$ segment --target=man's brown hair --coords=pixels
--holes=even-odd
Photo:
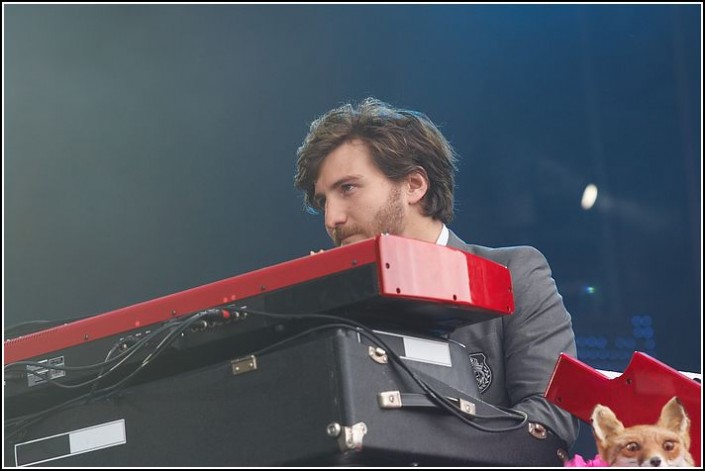
[[[309,132],[297,152],[297,166],[294,185],[304,192],[304,203],[306,207],[318,211],[322,209],[318,207],[314,198],[315,186],[320,166],[324,159],[339,146],[347,142],[358,140],[365,144],[378,168],[392,181],[399,181],[414,171],[422,171],[428,180],[429,188],[422,201],[425,214],[448,224],[453,217],[454,174],[457,160],[455,152],[443,135],[427,116],[418,112],[396,108],[375,98],[367,98],[356,106],[346,104],[329,111],[311,123]]]

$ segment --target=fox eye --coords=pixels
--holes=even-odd
[[[631,442],[627,444],[625,448],[630,452],[635,452],[639,450],[640,448],[639,444],[636,442]]]
[[[675,442],[671,440],[668,440],[664,442],[662,446],[665,451],[672,451],[675,447]]]

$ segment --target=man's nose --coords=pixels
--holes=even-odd
[[[328,202],[327,200],[324,209],[325,213],[325,224],[328,230],[330,231],[334,230],[337,226],[344,224],[346,221],[346,212],[342,206],[329,200]]]

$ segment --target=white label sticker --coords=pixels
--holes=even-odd
[[[25,466],[34,465],[70,456],[84,453],[119,445],[126,444],[126,431],[124,418],[114,421],[37,439],[15,445],[15,462],[17,466]]]

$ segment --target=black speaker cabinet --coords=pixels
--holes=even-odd
[[[522,424],[510,415],[478,399],[477,388],[465,349],[455,343],[390,334],[381,335],[391,350],[397,352],[416,375],[455,403],[468,421],[496,431],[481,431],[434,404],[423,389],[382,350],[367,338],[351,330],[340,328],[317,333],[253,357],[221,362],[199,369],[126,388],[111,396],[73,406],[51,414],[13,437],[5,438],[5,466],[27,465],[84,467],[205,466],[284,466],[349,465],[384,466],[562,466],[558,453],[565,443],[538,424]],[[495,416],[490,421],[476,416]]]

